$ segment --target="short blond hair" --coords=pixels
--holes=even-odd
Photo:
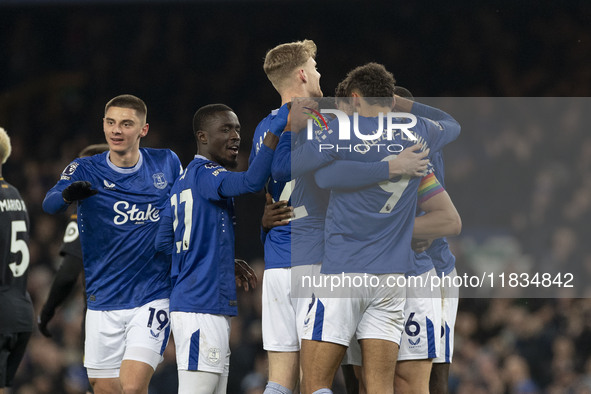
[[[10,138],[4,128],[0,127],[0,164],[4,164],[7,160],[11,153],[11,145]]]
[[[284,83],[295,69],[305,64],[309,58],[316,58],[317,47],[313,40],[305,40],[281,44],[269,50],[265,57],[263,68],[268,78],[276,89],[279,90],[282,88]]]

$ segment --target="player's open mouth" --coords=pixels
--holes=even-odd
[[[237,155],[239,150],[239,147],[237,146],[233,146],[235,147],[228,147],[228,150],[232,151],[233,153]]]

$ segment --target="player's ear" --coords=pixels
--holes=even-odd
[[[206,132],[202,130],[198,130],[196,134],[196,138],[199,144],[201,144],[206,145],[208,141],[208,137]]]
[[[305,71],[303,68],[299,68],[298,71],[298,76],[299,80],[303,83],[307,83],[307,79],[308,79]]]
[[[148,133],[149,129],[149,125],[147,122],[142,128],[141,132],[140,133],[140,137],[145,137]]]
[[[355,91],[351,93],[352,100],[351,98],[351,104],[354,108],[358,108],[360,105],[360,98],[361,96]]]

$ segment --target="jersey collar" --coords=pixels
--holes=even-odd
[[[133,173],[139,170],[141,167],[143,163],[143,155],[141,150],[140,149],[139,154],[140,154],[138,162],[132,167],[119,167],[112,163],[109,158],[109,154],[106,154],[106,161],[108,166],[113,170],[119,173],[124,174],[128,174]]]

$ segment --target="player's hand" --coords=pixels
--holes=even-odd
[[[430,151],[429,149],[419,152],[423,145],[415,144],[405,149],[394,159],[389,161],[389,172],[390,178],[397,176],[404,175],[419,177],[420,175],[422,177],[427,169],[430,160],[427,157]]]
[[[237,287],[243,287],[246,292],[251,288],[256,288],[258,280],[253,268],[249,265],[243,260],[239,259],[235,259],[235,275],[236,283]]]
[[[39,330],[45,337],[49,338],[53,337],[51,333],[48,329],[47,325],[54,315],[55,311],[53,310],[49,310],[45,308],[41,308],[43,309],[38,317],[38,326]]]
[[[288,201],[280,201],[273,203],[270,193],[266,193],[266,203],[262,219],[262,226],[264,231],[267,232],[272,228],[275,227],[289,224],[289,219],[293,217],[293,212],[292,207],[288,206]]]
[[[92,196],[98,193],[98,191],[91,188],[91,183],[87,181],[76,181],[72,183],[62,191],[62,196],[65,202],[70,203],[74,201],[81,200]]]
[[[279,137],[284,130],[288,130],[286,126],[287,125],[289,112],[290,112],[289,103],[288,103],[281,106],[276,115],[272,121],[269,127],[269,132],[270,132]]]
[[[310,119],[310,115],[313,111],[317,111],[318,107],[317,101],[312,98],[297,98],[292,101],[291,106],[291,110],[287,122],[286,130],[290,130],[297,133],[306,128],[308,119]]]
[[[417,253],[421,253],[427,250],[430,246],[433,240],[415,239],[414,237],[411,241],[411,248]]]

